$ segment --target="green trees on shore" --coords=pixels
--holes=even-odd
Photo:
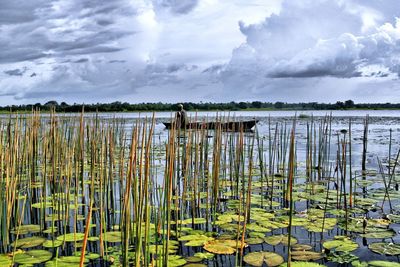
[[[270,102],[252,101],[254,102],[227,102],[223,103],[199,102],[201,103],[187,102],[183,103],[186,110],[191,111],[198,111],[221,110],[231,111],[242,110],[260,109],[291,110],[329,110],[352,109],[400,109],[400,103],[395,104],[389,103],[364,103],[356,104],[351,99],[343,102],[339,101],[335,103],[320,103],[316,102],[300,103]],[[177,110],[177,103],[137,103],[133,104],[125,102],[120,102],[88,104],[68,104],[64,102],[59,103],[53,100],[43,104],[39,103],[33,104],[9,105],[0,107],[0,111],[4,112],[13,111],[28,112],[34,109],[39,109],[43,111],[47,111],[54,109],[58,112],[81,112],[83,105],[86,112],[117,112],[146,111],[173,111]]]

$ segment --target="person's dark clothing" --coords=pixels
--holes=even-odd
[[[185,128],[185,127],[187,123],[187,116],[186,111],[182,109],[182,110],[177,112],[176,115],[176,122],[177,128]]]

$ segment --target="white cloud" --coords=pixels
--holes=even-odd
[[[350,5],[349,2],[320,0],[311,2],[305,0],[301,1],[285,1],[280,14],[269,17],[262,23],[247,26],[241,25],[241,30],[247,37],[247,43],[236,50],[230,63],[240,65],[240,69],[247,67],[254,69],[254,64],[264,71],[255,75],[261,74],[273,77],[309,77],[322,76],[355,77],[362,75],[362,69],[370,64],[380,64],[384,67],[393,68],[399,56],[400,24],[398,19],[394,25],[387,23],[374,29],[370,29],[367,34],[363,34],[366,24],[370,27],[374,24],[364,17],[373,12],[363,7],[356,8],[354,4]],[[246,64],[247,60],[251,60],[251,64]],[[248,49],[254,50],[249,54]],[[248,47],[245,51],[242,47]]]
[[[152,101],[210,101],[253,100],[278,101],[314,101],[335,102],[340,97],[366,101],[400,101],[400,94],[395,90],[400,72],[400,22],[396,17],[400,12],[399,0],[272,0],[201,0],[139,0],[91,1],[63,0],[51,1],[34,0],[22,2],[18,6],[12,2],[0,2],[0,94],[7,105],[13,96],[16,102],[42,102],[53,99],[60,101],[85,102],[128,100],[133,102]],[[378,93],[372,88],[381,88]]]

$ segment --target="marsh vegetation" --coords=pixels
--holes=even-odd
[[[153,116],[138,116],[134,119],[98,114],[33,114],[10,114],[0,118],[0,265],[47,266],[266,266],[399,266],[400,244],[400,200],[398,169],[400,150],[398,123],[396,119],[321,116],[281,117],[262,117],[259,128],[252,132],[225,132],[221,129],[167,130],[160,128],[160,119]],[[196,120],[227,120],[229,115],[216,118],[196,118]],[[392,124],[385,128],[372,127],[376,124]]]

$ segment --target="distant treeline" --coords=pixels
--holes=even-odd
[[[257,109],[298,110],[329,110],[352,109],[400,109],[400,103],[395,104],[389,103],[368,103],[356,104],[351,99],[343,102],[339,101],[335,103],[319,103],[315,102],[303,103],[267,102],[256,101],[250,102],[231,102],[223,103],[199,102],[201,103],[186,102],[182,103],[185,110],[192,111],[197,111],[224,110],[228,111]],[[100,103],[94,104],[68,104],[64,102],[59,103],[56,101],[49,101],[44,104],[39,103],[24,105],[12,105],[0,107],[0,111],[6,112],[11,111],[28,112],[35,109],[36,110],[47,111],[54,110],[57,112],[80,112],[84,106],[84,112],[119,112],[142,111],[175,111],[178,107],[178,103],[141,103],[133,104],[125,102]]]

